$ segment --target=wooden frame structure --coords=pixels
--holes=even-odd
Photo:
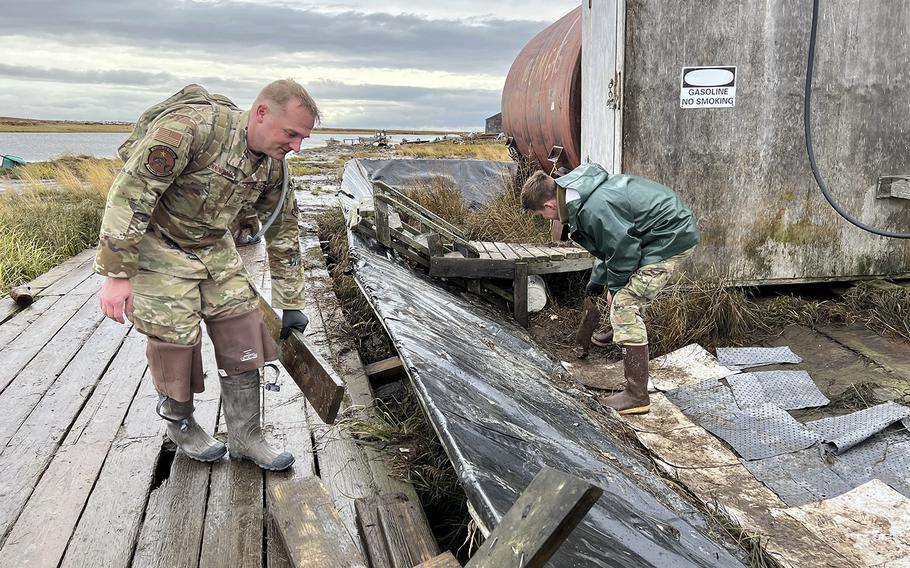
[[[461,229],[419,204],[400,191],[381,181],[375,181],[372,199],[362,199],[358,205],[350,211],[349,222],[350,228],[377,240],[380,244],[427,269],[431,277],[455,279],[469,290],[483,296],[486,290],[510,304],[515,319],[523,326],[528,326],[528,276],[535,275],[582,271],[592,268],[594,259],[588,252],[578,247],[496,242],[470,241]],[[503,286],[495,280],[512,280],[511,286]]]

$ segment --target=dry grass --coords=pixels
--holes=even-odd
[[[392,357],[395,353],[390,340],[374,312],[351,275],[351,268],[348,250],[346,222],[340,209],[333,209],[320,214],[317,221],[320,240],[327,243],[329,259],[329,271],[333,280],[333,287],[350,329],[335,331],[350,335],[356,343],[362,360],[366,364]]]
[[[507,148],[501,143],[490,141],[481,141],[469,143],[446,141],[434,143],[399,145],[396,151],[398,155],[413,158],[452,158],[506,161],[510,160]]]
[[[395,406],[386,405],[378,400],[373,419],[352,416],[343,418],[337,422],[338,427],[348,432],[360,442],[374,446],[389,457],[390,473],[413,486],[430,520],[435,536],[443,549],[450,549],[453,553],[474,551],[482,540],[479,531],[474,530],[467,509],[465,495],[456,473],[417,399],[412,387],[409,386],[407,395]]]
[[[90,246],[96,242],[108,188],[120,165],[118,160],[98,160],[81,157],[67,157],[61,160],[29,164],[16,170],[17,178],[27,186],[20,191],[10,189],[0,193],[0,288],[4,293],[10,288],[29,281],[71,256]]]
[[[454,224],[463,228],[469,239],[476,240],[501,242],[544,243],[550,242],[549,223],[526,212],[520,206],[519,188],[511,178],[504,177],[497,179],[491,179],[489,183],[490,192],[493,196],[488,203],[474,210],[468,208],[459,189],[444,178],[437,178],[421,187],[410,191],[406,194],[426,208]]]

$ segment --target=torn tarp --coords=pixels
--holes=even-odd
[[[456,469],[480,524],[491,530],[544,464],[568,472],[603,487],[604,494],[547,565],[562,568],[623,567],[742,566],[728,551],[705,535],[703,518],[617,441],[623,429],[610,430],[587,414],[582,406],[552,384],[553,375],[561,372],[559,364],[536,347],[525,331],[490,309],[445,289],[442,285],[367,249],[359,235],[351,235],[351,254],[355,261],[355,276],[392,338],[431,422]]]

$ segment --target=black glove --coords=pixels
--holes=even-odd
[[[603,294],[605,290],[605,286],[602,284],[598,284],[590,280],[586,286],[585,293],[588,296],[599,296]]]
[[[282,325],[280,333],[280,339],[285,340],[290,334],[292,329],[304,332],[305,329],[309,322],[308,318],[301,310],[283,310],[282,319]]]

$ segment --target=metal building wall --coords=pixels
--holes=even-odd
[[[883,238],[866,233],[842,220],[825,202],[812,177],[805,150],[802,121],[803,95],[811,16],[812,0],[705,0],[618,0],[618,8],[609,0],[583,1],[584,46],[582,78],[583,103],[582,154],[584,161],[612,163],[621,151],[622,172],[650,177],[675,189],[695,212],[704,241],[693,262],[701,274],[715,267],[743,283],[819,281],[878,276],[910,275],[910,241]],[[910,200],[874,198],[876,182],[881,174],[910,174],[910,34],[910,1],[822,0],[819,24],[813,98],[813,131],[817,162],[836,199],[862,221],[891,230],[910,231]],[[735,108],[680,109],[681,74],[683,66],[737,66]],[[621,109],[610,108],[602,44],[623,38],[624,50],[617,56],[622,74]],[[612,154],[606,144],[595,144],[585,127],[621,122],[621,142]]]

